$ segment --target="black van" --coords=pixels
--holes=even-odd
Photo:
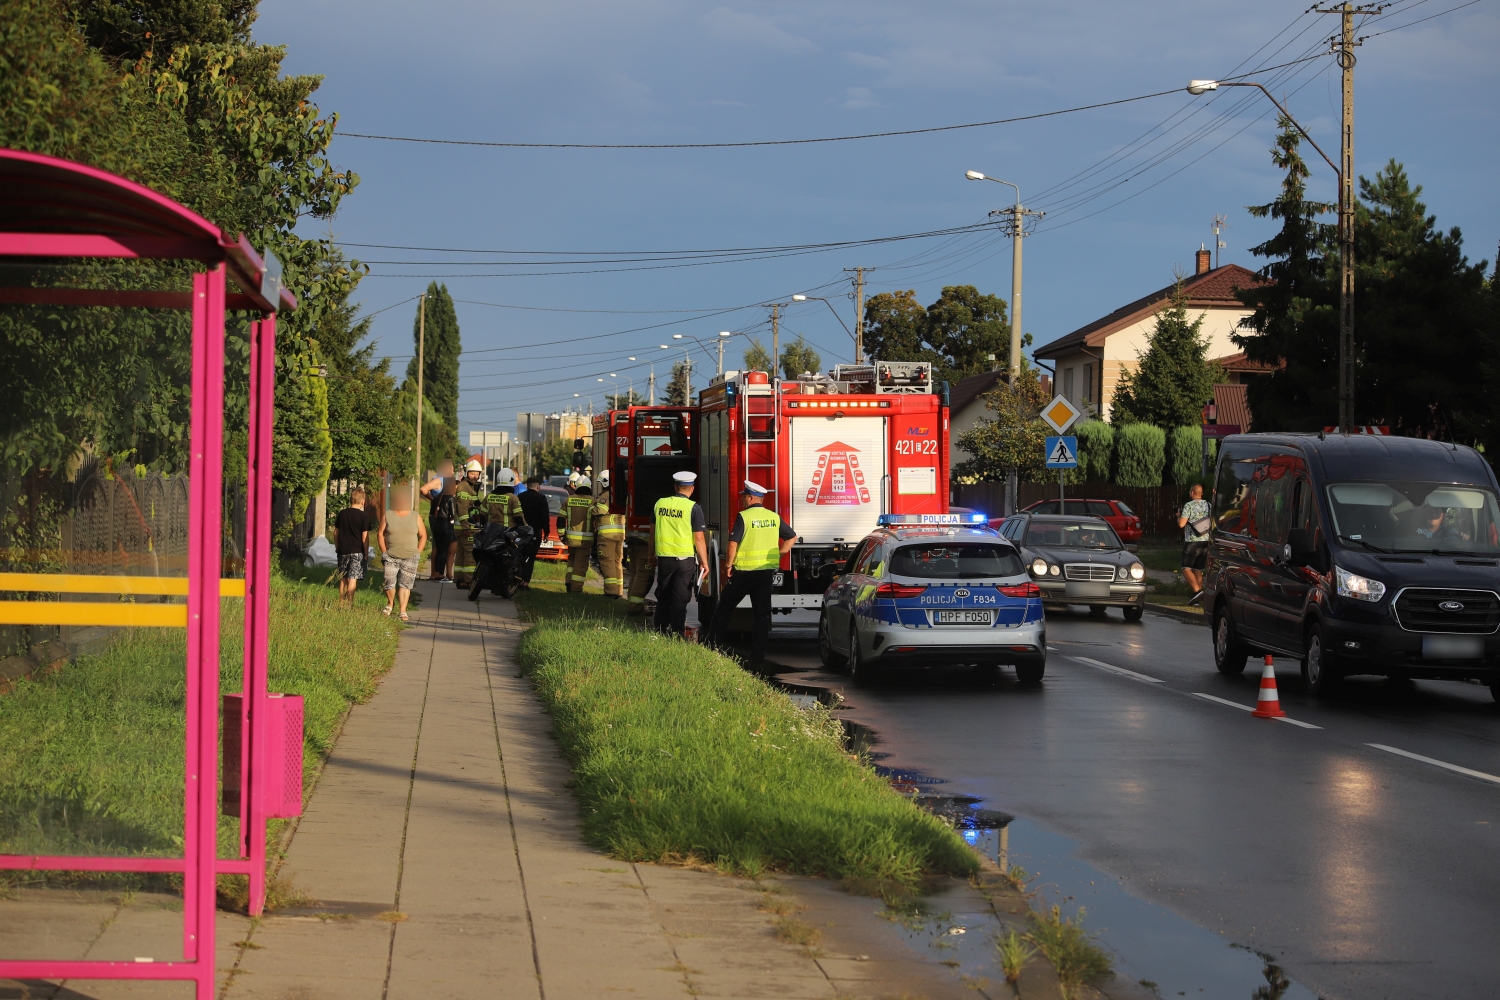
[[[1211,622],[1215,663],[1220,673],[1239,674],[1251,654],[1273,653],[1300,658],[1308,687],[1320,696],[1334,693],[1344,676],[1362,674],[1441,679],[1480,679],[1500,701],[1500,522],[1495,474],[1482,456],[1469,447],[1419,439],[1370,435],[1244,434],[1223,439],[1213,497],[1213,523],[1202,605]]]

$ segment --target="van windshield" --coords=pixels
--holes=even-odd
[[[1484,487],[1425,482],[1393,481],[1330,483],[1326,488],[1333,521],[1333,531],[1344,545],[1380,551],[1410,551],[1493,555],[1500,554],[1500,514],[1494,492]]]

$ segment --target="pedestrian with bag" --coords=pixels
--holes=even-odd
[[[439,474],[421,487],[421,495],[427,498],[430,504],[429,521],[433,546],[430,567],[430,581],[452,583],[452,569],[457,547],[455,535],[457,482],[454,478],[454,466],[452,460],[445,460],[439,464]]]
[[[764,507],[767,488],[745,479],[741,493],[743,507],[728,538],[726,557],[729,579],[719,598],[709,631],[710,643],[721,650],[727,648],[726,635],[733,612],[746,596],[751,598],[754,620],[750,664],[755,667],[764,661],[772,625],[772,599],[774,578],[783,557],[791,549],[797,534],[777,513]]]
[[[692,501],[697,475],[690,471],[680,471],[673,475],[674,493],[657,501],[654,507],[652,561],[655,565],[657,602],[654,623],[656,631],[684,636],[687,607],[695,586],[701,582],[708,565],[705,536],[706,522],[701,506]]]
[[[1177,522],[1184,532],[1182,560],[1182,574],[1194,591],[1187,603],[1195,604],[1202,600],[1203,574],[1206,569],[1207,555],[1212,525],[1210,505],[1204,498],[1204,487],[1200,484],[1193,484],[1189,491],[1189,498],[1180,510]]]
[[[409,620],[407,609],[410,593],[416,579],[420,555],[428,540],[427,532],[419,513],[412,509],[411,493],[407,486],[391,489],[391,508],[386,511],[381,519],[379,537],[382,554],[387,605],[382,613],[389,617],[399,598],[399,617],[404,622]]]

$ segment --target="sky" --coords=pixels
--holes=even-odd
[[[516,412],[601,407],[605,390],[644,387],[654,365],[660,392],[672,365],[690,351],[696,389],[716,370],[719,331],[727,331],[724,367],[737,368],[752,336],[770,346],[769,304],[820,295],[782,309],[782,343],[803,335],[828,366],[853,360],[851,267],[868,267],[866,294],[912,288],[925,305],[956,283],[1011,299],[1011,240],[987,224],[990,211],[1015,204],[1012,187],[964,179],[968,169],[1016,183],[1025,206],[1044,213],[1024,242],[1023,328],[1042,345],[1190,272],[1216,215],[1226,216],[1221,262],[1261,267],[1249,250],[1272,232],[1245,207],[1273,200],[1281,177],[1269,160],[1276,112],[1260,92],[1244,87],[1191,97],[1188,80],[1248,75],[1270,87],[1337,161],[1340,83],[1326,44],[1339,18],[1305,13],[1308,0],[1111,2],[710,2],[561,0],[549,2],[261,0],[255,38],[287,47],[284,71],[325,77],[314,99],[344,133],[504,143],[671,144],[803,139],[992,121],[1171,92],[1105,107],[1004,124],[854,141],[711,149],[532,149],[413,143],[338,135],[329,157],[362,178],[334,220],[306,220],[302,235],[331,235],[371,269],[357,293],[380,351],[405,371],[419,293],[436,279],[456,298],[464,348],[460,371],[460,430],[514,430]],[[1440,227],[1461,227],[1470,259],[1494,261],[1500,226],[1494,171],[1500,139],[1494,95],[1500,72],[1500,0],[1397,0],[1364,22],[1355,75],[1356,171],[1370,177],[1392,158],[1404,163]],[[979,225],[960,234],[724,258],[682,253],[874,240]],[[1313,197],[1336,198],[1335,174],[1307,148]]]

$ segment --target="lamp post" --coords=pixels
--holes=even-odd
[[[971,169],[965,175],[968,180],[986,180],[1010,186],[1015,190],[1016,198],[1014,206],[1008,213],[1001,211],[992,212],[991,216],[1010,214],[1009,224],[1013,238],[1013,265],[1011,307],[1011,338],[1009,362],[1010,381],[1013,385],[1019,373],[1022,331],[1022,271],[1024,226],[1026,216],[1041,217],[1046,213],[1024,209],[1021,203],[1018,184],[992,177]]]
[[[1347,169],[1342,169],[1325,153],[1302,125],[1293,118],[1283,104],[1262,84],[1251,81],[1192,80],[1186,89],[1195,96],[1224,87],[1250,87],[1260,90],[1309,143],[1335,173],[1339,188],[1338,204],[1340,257],[1340,324],[1338,378],[1338,419],[1341,432],[1348,435],[1354,422],[1354,324],[1353,311],[1354,289],[1354,211],[1352,189],[1352,94],[1345,94],[1345,126],[1342,131],[1341,158]],[[1352,82],[1346,78],[1346,90],[1352,90]]]
[[[793,302],[801,302],[811,300],[821,301],[828,307],[838,321],[858,347],[858,340],[839,315],[832,305],[830,300],[824,297],[812,296],[801,294],[795,294],[791,297]],[[855,363],[860,364],[857,349]]]

